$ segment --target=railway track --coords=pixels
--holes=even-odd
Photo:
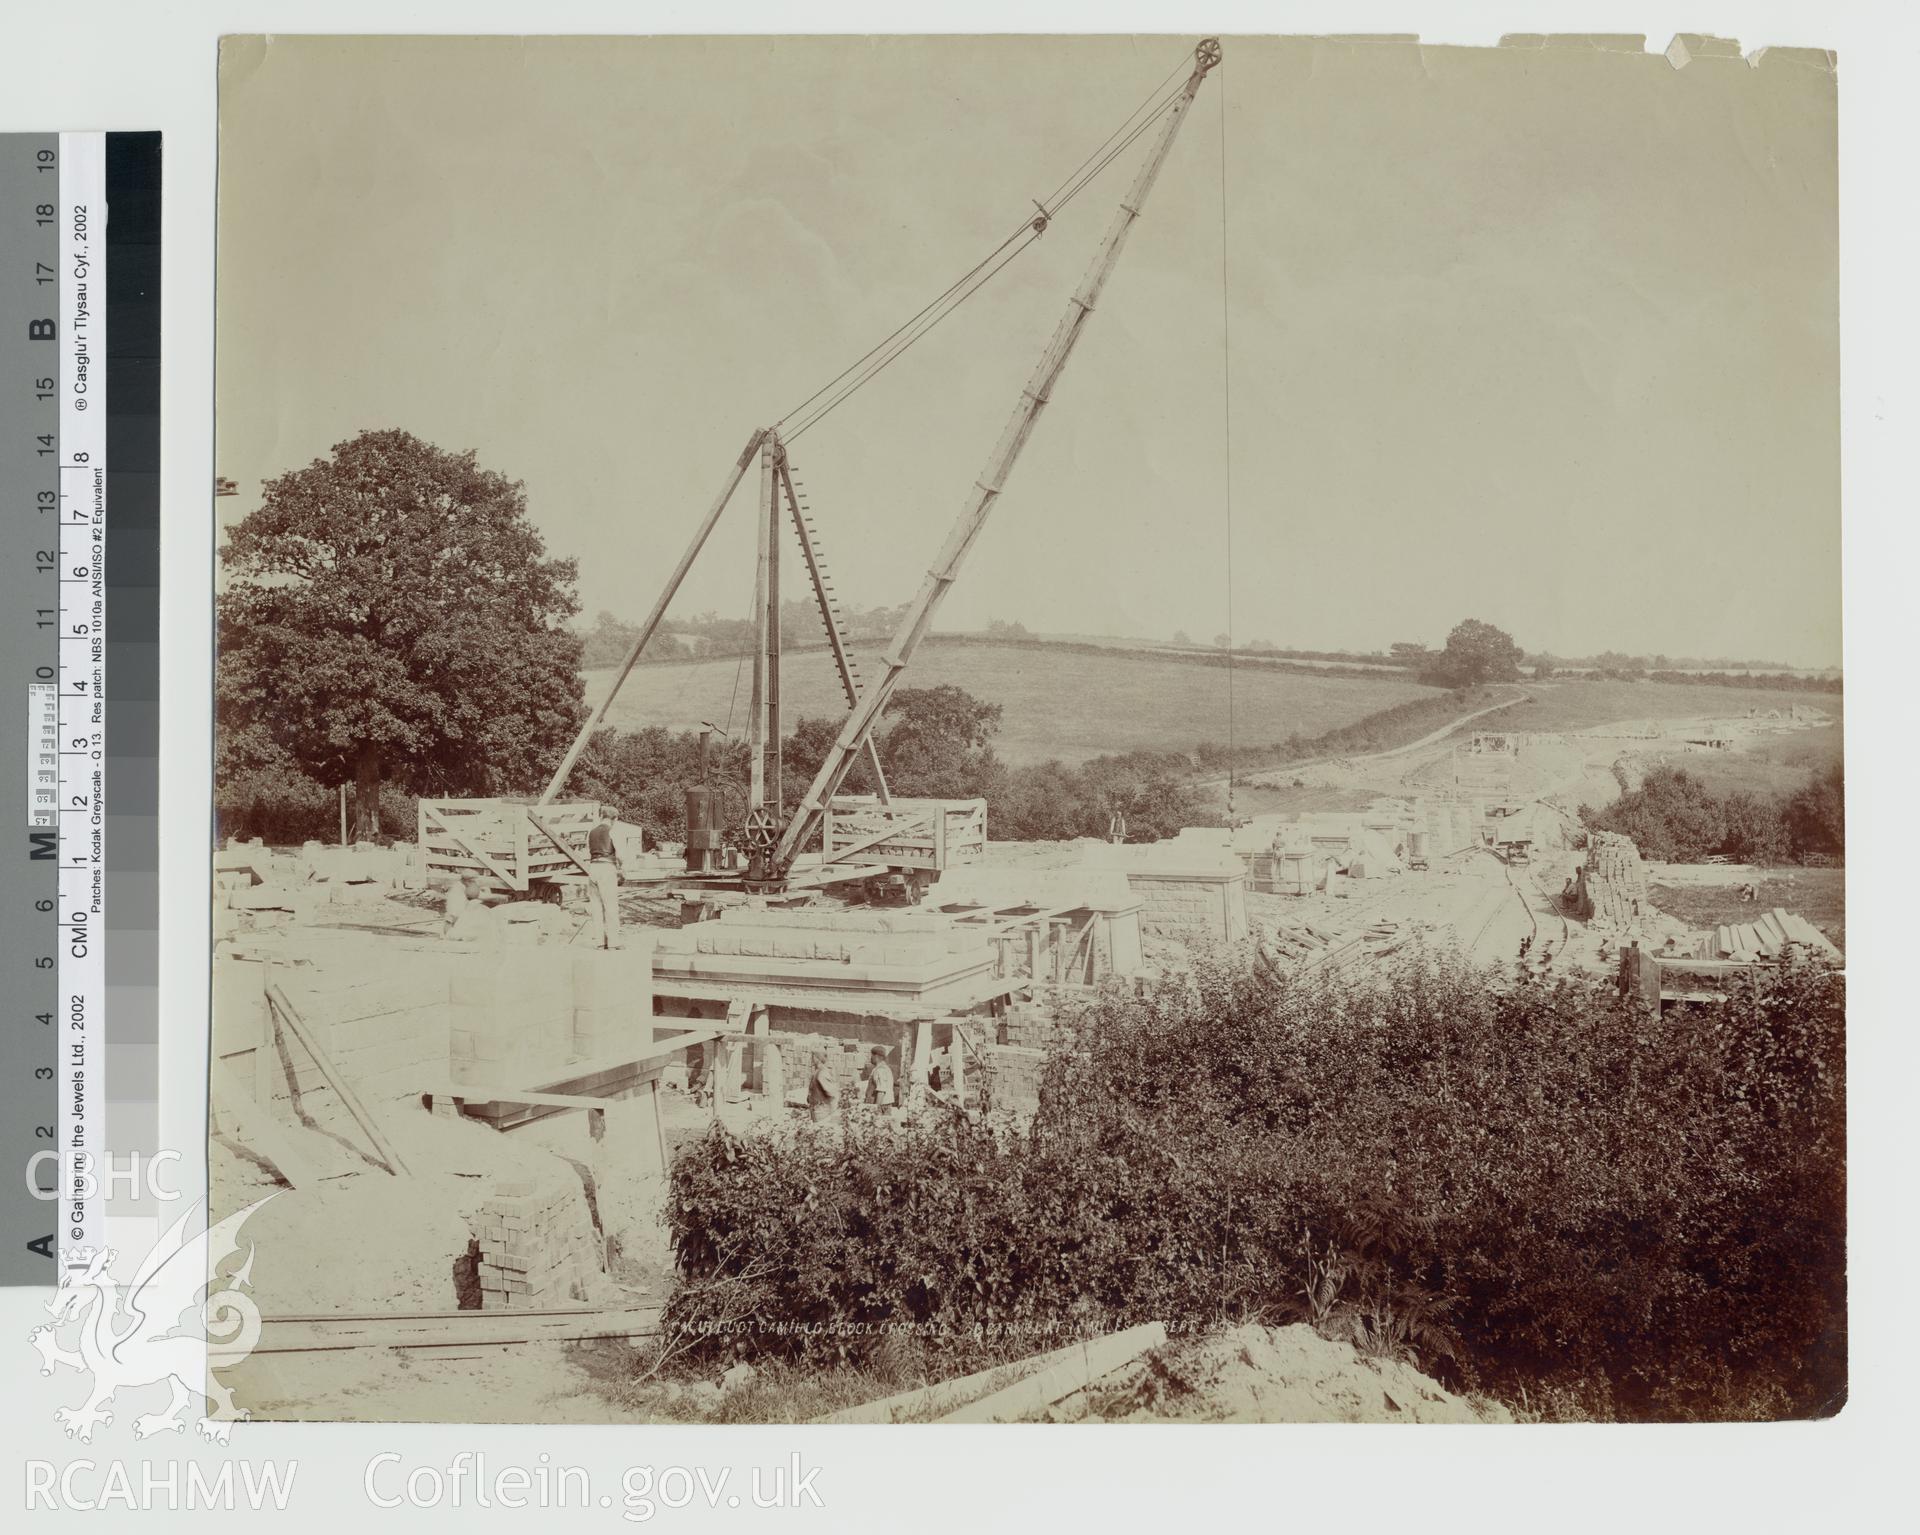
[[[662,1307],[655,1305],[356,1314],[330,1313],[287,1315],[262,1319],[261,1339],[252,1351],[255,1356],[360,1349],[404,1349],[426,1356],[455,1356],[532,1343],[647,1336],[658,1331]]]
[[[1554,956],[1565,955],[1571,940],[1571,928],[1564,914],[1556,908],[1545,912],[1543,918],[1538,890],[1529,895],[1525,881],[1514,878],[1512,866],[1506,865],[1505,871],[1508,882],[1528,916],[1534,941],[1531,951],[1538,961],[1538,955],[1549,952]]]

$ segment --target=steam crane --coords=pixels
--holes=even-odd
[[[989,517],[1058,382],[1204,81],[1222,59],[1219,41],[1207,38],[1196,47],[1185,83],[1166,98],[1094,170],[1156,124],[1149,151],[1110,221],[1086,276],[1072,297],[965,504],[894,635],[878,676],[864,683],[847,648],[822,549],[788,455],[788,442],[879,369],[871,366],[826,404],[751,433],[634,640],[607,693],[582,727],[527,818],[558,847],[560,840],[540,818],[562,789],[731,498],[757,457],[759,463],[758,538],[755,596],[756,639],[750,712],[751,776],[745,834],[749,856],[748,889],[784,889],[853,765],[864,758],[876,783],[883,821],[891,804],[874,742],[875,727]],[[785,803],[780,756],[780,557],[783,522],[791,518],[850,711],[831,748],[782,828]],[[1085,184],[1045,202],[1001,248],[1038,239],[1064,203]],[[691,847],[690,874],[701,875],[706,854]],[[823,860],[830,864],[859,850],[823,848]],[[884,842],[884,835],[865,839],[869,849]]]

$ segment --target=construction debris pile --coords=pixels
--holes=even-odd
[[[1377,960],[1399,953],[1425,926],[1382,918],[1362,925],[1357,932],[1330,932],[1305,921],[1281,918],[1262,936],[1257,951],[1262,960],[1279,970],[1312,970],[1322,965]]]
[[[1327,1339],[1303,1323],[1276,1329],[1250,1323],[1216,1335],[1179,1340],[1097,1378],[1045,1410],[1046,1421],[1139,1421],[1176,1419],[1223,1422],[1352,1423],[1511,1423],[1511,1415],[1496,1402],[1459,1397],[1408,1363],[1358,1353],[1350,1344]]]

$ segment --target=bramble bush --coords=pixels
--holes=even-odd
[[[1836,972],[1802,961],[1738,981],[1726,1002],[1656,1015],[1594,977],[1504,985],[1454,959],[1418,952],[1384,977],[1284,979],[1209,961],[1190,979],[1099,1001],[1048,1064],[1038,1115],[1023,1134],[950,1118],[893,1130],[857,1117],[777,1143],[714,1130],[675,1158],[671,1216],[682,1278],[668,1325],[745,1324],[726,1338],[762,1354],[826,1363],[870,1364],[884,1327],[902,1330],[926,1368],[953,1371],[1051,1346],[1079,1333],[1158,1319],[1179,1330],[1238,1320],[1308,1321],[1367,1350],[1403,1356],[1460,1388],[1569,1403],[1582,1415],[1651,1419],[1775,1418],[1836,1412],[1844,1396],[1844,983]]]

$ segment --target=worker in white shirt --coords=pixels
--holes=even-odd
[[[588,856],[593,914],[599,934],[601,947],[612,950],[621,947],[619,935],[620,923],[619,892],[621,865],[613,835],[613,816],[603,811],[601,818],[588,834]]]

